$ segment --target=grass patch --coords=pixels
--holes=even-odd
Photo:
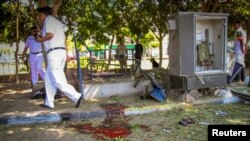
[[[201,105],[190,108],[182,109],[175,109],[164,112],[156,113],[152,113],[147,115],[133,116],[133,120],[131,125],[145,124],[150,126],[152,130],[149,132],[144,132],[137,129],[135,125],[132,135],[127,139],[132,140],[136,140],[150,138],[153,140],[165,140],[178,141],[182,140],[189,141],[196,141],[207,140],[207,124],[224,124],[243,125],[250,124],[250,109],[249,105],[243,104],[226,104],[222,105],[216,104],[204,104],[206,105]],[[195,124],[191,124],[187,126],[184,126],[178,123],[183,117],[189,117],[195,120]],[[216,112],[220,110],[227,113],[227,116],[222,116],[216,115]]]

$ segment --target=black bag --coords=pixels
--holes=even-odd
[[[42,89],[41,87],[41,89],[36,91],[32,97],[34,99],[45,99],[46,97],[46,91],[44,86]],[[58,89],[55,96],[55,100],[56,99],[62,98],[62,97],[61,93]]]
[[[117,59],[118,59],[118,55],[115,55],[114,58]]]

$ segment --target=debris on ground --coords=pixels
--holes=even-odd
[[[195,124],[195,120],[194,119],[189,117],[184,117],[186,118],[182,118],[180,122],[179,120],[179,124],[186,126],[191,124]]]
[[[157,76],[153,73],[149,73],[141,71],[140,79],[136,79],[134,86],[135,88],[143,78],[145,78],[149,79],[153,89],[149,92],[149,95],[155,99],[156,100],[160,102],[162,102],[166,100],[167,98],[167,93],[160,85],[156,83],[155,76]]]
[[[182,102],[193,103],[195,100],[195,98],[191,95],[187,93],[183,94],[182,94],[178,97],[178,101]]]
[[[244,100],[244,104],[250,104],[250,101],[246,100]]]
[[[201,125],[210,125],[210,123],[206,121],[202,121],[198,123]]]
[[[163,128],[163,131],[169,133],[173,132],[172,131],[172,128],[171,128],[165,127],[167,128]]]
[[[215,111],[215,115],[220,116],[227,116],[228,115],[227,112],[221,111],[223,110],[217,110],[219,111]]]
[[[232,91],[233,95],[234,95],[246,100],[250,100],[250,88],[246,86],[234,86],[236,87],[231,87],[230,90]]]

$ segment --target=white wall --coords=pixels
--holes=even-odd
[[[10,44],[0,43],[0,75],[13,74],[15,73],[15,59],[14,55],[16,50],[16,43]],[[25,44],[22,40],[19,44],[19,49],[18,54],[22,54]]]

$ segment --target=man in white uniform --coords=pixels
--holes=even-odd
[[[29,48],[30,51],[29,56],[31,72],[31,78],[32,86],[34,86],[38,81],[38,73],[44,81],[45,71],[43,67],[43,56],[42,52],[41,43],[36,41],[36,36],[37,36],[39,32],[38,28],[34,26],[34,27],[31,28],[32,32],[32,36],[31,34],[26,40],[25,47],[23,51],[23,58],[24,58],[26,53]]]
[[[47,53],[47,59],[48,65],[46,69],[45,75],[45,79],[46,97],[44,105],[41,105],[41,106],[50,108],[54,108],[54,99],[56,92],[57,88],[60,90],[73,101],[79,105],[80,98],[81,94],[75,90],[75,88],[67,83],[67,80],[64,73],[64,68],[67,57],[67,55],[65,45],[65,34],[64,27],[65,25],[61,23],[61,22],[51,15],[51,11],[52,11],[50,7],[43,7],[36,10],[39,12],[39,19],[43,24],[42,33],[42,37],[38,37],[36,41],[43,42],[44,42],[45,49]]]

